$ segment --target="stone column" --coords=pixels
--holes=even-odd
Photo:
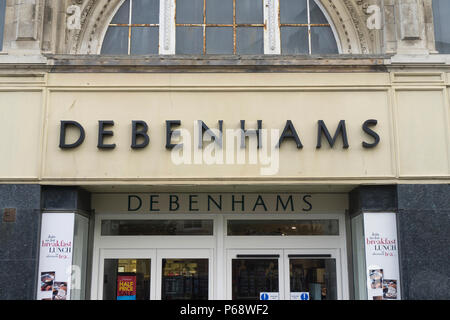
[[[10,40],[8,52],[18,54],[40,54],[41,48],[41,42],[43,22],[44,12],[44,0],[15,0],[14,9],[14,21],[12,21],[12,26],[14,27],[14,31],[12,32],[13,38],[8,40]]]
[[[428,45],[428,35],[425,26],[425,13],[424,0],[399,0],[395,2],[396,6],[397,32],[397,54],[416,54],[427,55],[430,51]]]

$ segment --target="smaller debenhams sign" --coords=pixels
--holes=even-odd
[[[298,213],[307,213],[328,211],[343,210],[347,209],[347,200],[346,195],[340,194],[289,193],[135,193],[131,194],[98,194],[94,196],[93,202],[97,212],[120,213],[154,213],[158,214],[167,213],[175,214],[218,213],[226,214],[245,213],[267,213],[280,214],[287,213],[291,214]]]

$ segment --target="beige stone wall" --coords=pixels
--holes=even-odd
[[[0,78],[0,99],[2,103],[0,122],[0,146],[3,154],[0,160],[0,178],[2,182],[28,182],[47,184],[107,185],[116,184],[154,184],[275,183],[328,184],[450,182],[450,126],[447,75],[439,72],[425,73],[291,73],[269,74],[260,73],[224,74],[207,73],[199,74],[82,74],[48,73],[38,77],[23,77],[5,76]],[[246,128],[256,128],[256,120],[262,120],[264,129],[278,129],[280,135],[288,119],[293,122],[303,145],[303,149],[297,149],[293,141],[285,141],[279,150],[279,169],[273,174],[261,174],[262,164],[226,164],[205,164],[177,165],[172,161],[171,154],[165,147],[165,120],[182,120],[181,128],[187,129],[193,136],[195,120],[202,120],[211,128],[217,128],[219,119],[224,121],[224,129],[239,129],[241,120],[246,120]],[[86,139],[80,147],[64,151],[59,146],[60,120],[75,120],[82,124],[86,132]],[[340,120],[345,120],[350,147],[344,150],[340,137],[333,149],[322,137],[322,148],[317,150],[317,120],[324,120],[332,135]],[[131,150],[131,120],[144,120],[149,124],[150,146],[141,150]],[[114,120],[114,136],[106,139],[105,143],[117,143],[114,150],[98,150],[97,145],[98,120]],[[362,141],[372,142],[372,138],[361,130],[362,123],[368,119],[378,119],[378,126],[372,127],[381,137],[379,145],[371,149],[362,148]],[[68,141],[75,139],[69,132]]]

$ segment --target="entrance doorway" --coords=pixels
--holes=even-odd
[[[238,215],[158,215],[158,217],[137,215],[105,215],[97,215],[97,230],[94,242],[94,260],[99,262],[93,266],[92,298],[97,299],[115,300],[119,299],[158,300],[266,299],[295,300],[307,299],[316,300],[348,299],[348,287],[345,216],[336,214],[316,214],[307,216],[246,214]]]
[[[103,250],[102,264],[103,275],[99,278],[103,279],[101,300],[206,300],[211,299],[212,285],[212,250],[204,249],[190,249],[182,250],[166,249],[138,250]]]
[[[228,276],[229,280],[227,298],[235,300],[262,300],[266,299],[293,300],[334,300],[338,298],[337,266],[340,262],[339,258],[333,250],[325,251],[307,251],[291,250],[228,250]]]

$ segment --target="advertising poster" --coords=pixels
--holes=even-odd
[[[396,221],[396,217],[395,213],[364,213],[364,226],[367,275],[368,300],[400,300],[399,273],[398,250]]]
[[[43,213],[42,217],[40,246],[39,280],[37,298],[39,300],[70,300],[71,269],[72,261],[74,226],[74,213]]]
[[[117,279],[117,300],[136,300],[136,275],[132,275],[122,274],[119,273]]]

